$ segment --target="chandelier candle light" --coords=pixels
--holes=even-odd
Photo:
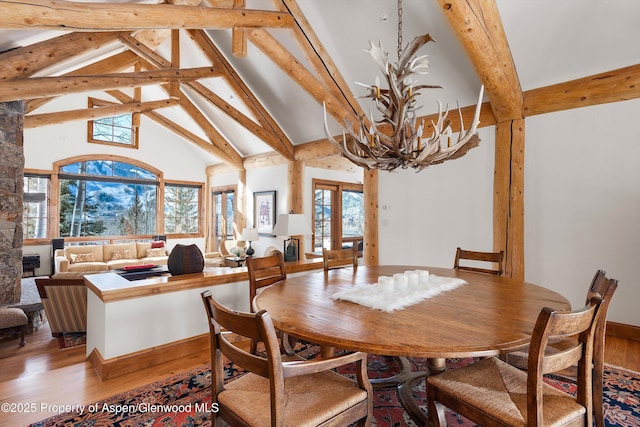
[[[443,111],[441,102],[437,99],[438,111],[436,124],[432,122],[433,131],[430,137],[422,137],[425,127],[424,120],[418,124],[416,112],[422,106],[417,106],[416,97],[422,89],[442,88],[441,86],[417,85],[412,76],[428,74],[429,64],[427,56],[416,56],[419,49],[430,41],[435,41],[428,33],[414,39],[406,48],[402,50],[402,0],[398,0],[398,63],[391,63],[381,44],[376,45],[370,41],[370,48],[365,50],[375,61],[387,81],[388,89],[381,89],[378,76],[373,86],[356,82],[370,91],[364,98],[371,98],[383,118],[375,122],[371,112],[369,119],[361,115],[356,131],[352,122],[346,117],[344,128],[350,137],[348,138],[343,130],[343,140],[340,144],[330,134],[327,121],[326,104],[324,108],[324,123],[326,136],[348,159],[357,165],[369,169],[393,170],[399,167],[405,169],[410,167],[419,171],[428,166],[461,157],[469,150],[479,144],[480,140],[477,131],[484,89],[484,85],[481,87],[473,121],[469,129],[465,131],[461,111],[458,107],[460,131],[456,142],[452,143],[451,121],[447,118],[448,108]],[[390,130],[382,130],[382,126],[388,126]]]

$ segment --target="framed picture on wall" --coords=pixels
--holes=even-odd
[[[254,192],[254,226],[258,231],[260,235],[265,235],[272,236],[276,218],[276,191]]]

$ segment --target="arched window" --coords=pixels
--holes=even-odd
[[[112,160],[83,160],[61,166],[58,174],[60,192],[59,211],[60,237],[66,237],[141,235],[156,234],[159,177],[156,173],[133,164]]]
[[[184,238],[203,237],[203,183],[164,180],[162,171],[133,159],[112,155],[100,156],[80,156],[56,162],[51,176],[45,176],[51,183],[51,209],[46,210],[50,226],[49,238],[62,237],[71,241],[102,240],[116,240],[122,237],[149,238],[155,235],[166,235],[172,238]],[[32,215],[27,218],[35,236],[29,236],[31,243],[37,243],[35,239],[44,236],[35,235],[39,211],[25,201],[25,206],[31,208]]]

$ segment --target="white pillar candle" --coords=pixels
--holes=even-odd
[[[394,289],[394,280],[392,277],[388,276],[380,276],[378,279],[378,283],[379,289],[381,292],[388,293],[393,291]]]
[[[406,290],[408,285],[407,278],[404,273],[397,273],[393,275],[394,290],[397,291],[402,291]]]
[[[407,278],[408,286],[413,287],[418,286],[419,282],[419,276],[417,271],[407,271],[404,273]]]
[[[417,271],[419,278],[419,283],[422,284],[428,284],[429,282],[429,271],[427,270],[419,270]]]

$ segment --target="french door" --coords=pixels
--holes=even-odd
[[[363,240],[364,226],[364,207],[363,186],[359,184],[320,180],[313,180],[314,203],[313,216],[313,251],[320,253],[323,248],[335,249],[357,245]]]

